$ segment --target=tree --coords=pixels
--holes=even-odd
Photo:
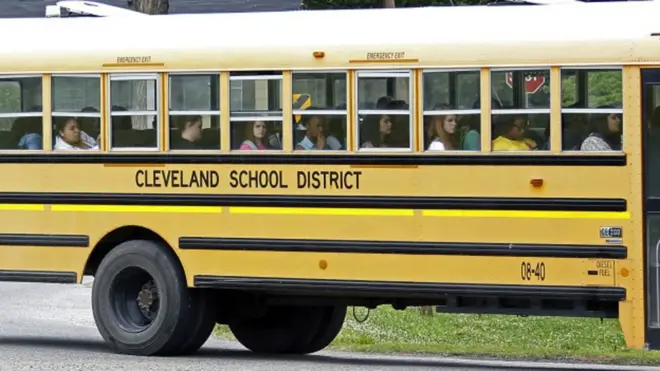
[[[169,0],[128,0],[128,6],[132,9],[136,11],[148,14],[167,14],[169,11]]]
[[[394,8],[396,7],[395,0],[383,0],[382,8]]]

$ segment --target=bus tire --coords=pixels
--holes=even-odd
[[[173,354],[180,355],[185,355],[193,353],[200,349],[204,345],[211,335],[215,327],[215,320],[216,296],[206,290],[200,289],[190,289],[190,308],[188,321],[189,325],[189,333],[184,338],[186,339]]]
[[[269,307],[265,314],[257,318],[240,318],[230,322],[229,327],[235,338],[245,347],[255,353],[272,354],[286,353],[298,336],[298,327],[304,324],[296,307],[280,306]]]
[[[94,318],[100,334],[113,351],[123,354],[148,356],[153,355],[168,355],[183,345],[188,330],[189,306],[189,295],[184,274],[174,254],[166,247],[156,242],[148,240],[131,240],[120,244],[108,253],[99,266],[94,279],[92,294],[92,306]]]
[[[318,308],[318,312],[313,314],[315,323],[307,328],[308,334],[300,338],[292,344],[288,351],[289,353],[298,354],[311,354],[322,350],[332,343],[342,329],[347,310],[346,306],[327,306]]]

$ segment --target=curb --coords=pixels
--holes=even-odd
[[[398,356],[328,351],[321,353],[324,355],[338,357],[337,356],[348,359],[357,359],[373,361],[386,365],[399,365],[403,367],[458,367],[489,368],[519,370],[536,370],[540,371],[549,370],[572,370],[595,371],[660,371],[660,367],[653,366],[631,365],[592,364],[586,363],[568,363],[544,361],[518,361],[496,360],[491,359],[485,360],[447,357],[422,356],[402,355]]]

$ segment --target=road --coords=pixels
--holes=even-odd
[[[200,352],[192,356],[172,358],[138,357],[118,355],[108,351],[96,329],[91,312],[90,297],[91,290],[88,285],[46,285],[11,283],[0,283],[0,371],[42,370],[55,371],[122,370],[139,371],[156,370],[160,371],[177,370],[195,371],[212,370],[252,371],[267,370],[348,370],[355,371],[378,370],[435,370],[468,371],[549,369],[537,365],[494,362],[479,362],[456,359],[401,356],[394,357],[333,352],[322,352],[306,357],[259,357],[247,351],[235,342],[211,339],[205,345]],[[580,366],[590,370],[615,368]],[[567,365],[547,365],[567,369],[576,369]]]

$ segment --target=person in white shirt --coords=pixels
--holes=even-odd
[[[581,142],[580,151],[620,151],[622,147],[622,124],[620,115],[615,113],[607,114],[596,114],[589,118],[590,123],[591,133]],[[598,108],[612,109],[617,107],[611,105],[599,106]]]
[[[98,150],[100,148],[96,140],[84,132],[80,130],[80,124],[76,118],[68,118],[59,122],[56,127],[57,129],[54,150]]]
[[[298,129],[305,129],[305,136],[296,145],[295,150],[341,150],[341,143],[336,137],[326,134],[324,118],[322,116],[313,114],[302,115],[302,120]]]
[[[426,132],[426,140],[431,142],[428,146],[428,151],[447,151],[460,150],[457,132],[457,115],[438,115],[430,117]],[[449,110],[451,107],[444,105],[441,105],[433,109],[437,110]]]

